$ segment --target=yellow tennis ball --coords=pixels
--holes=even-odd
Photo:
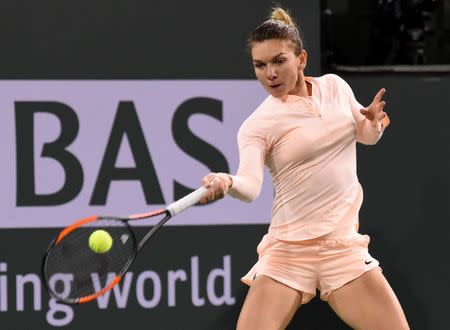
[[[111,249],[113,242],[111,235],[106,231],[104,230],[96,230],[90,235],[89,240],[89,246],[94,252],[99,253],[105,253],[107,252]]]

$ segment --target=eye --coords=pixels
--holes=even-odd
[[[254,67],[259,69],[263,68],[265,64],[263,63],[256,63],[255,62]]]
[[[285,62],[287,60],[284,58],[280,58],[276,59],[275,63],[277,64],[281,64]]]

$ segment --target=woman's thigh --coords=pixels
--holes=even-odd
[[[395,329],[398,330],[409,329],[407,321],[400,304],[392,289],[379,268],[375,268],[331,293],[328,298],[328,303],[341,319],[354,329],[373,330]]]
[[[240,313],[237,325],[237,330],[243,330],[256,329],[260,330],[279,329],[285,329],[300,306],[302,301],[302,292],[296,290],[284,284],[264,275],[259,275],[252,283]]]

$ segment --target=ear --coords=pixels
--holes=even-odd
[[[305,69],[307,62],[307,52],[305,50],[301,50],[303,51],[299,54],[300,64],[300,69],[303,70]]]

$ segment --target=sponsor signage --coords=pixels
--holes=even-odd
[[[94,214],[106,214],[123,215],[143,212],[169,203],[198,187],[203,176],[210,172],[224,171],[234,174],[238,165],[237,132],[241,124],[267,95],[256,80],[220,81],[0,81],[0,92],[1,186],[0,193],[3,216],[0,222],[0,228],[63,227],[77,219]],[[168,225],[265,223],[269,221],[273,190],[267,172],[261,196],[250,205],[228,197],[217,203],[195,207],[173,219]]]

